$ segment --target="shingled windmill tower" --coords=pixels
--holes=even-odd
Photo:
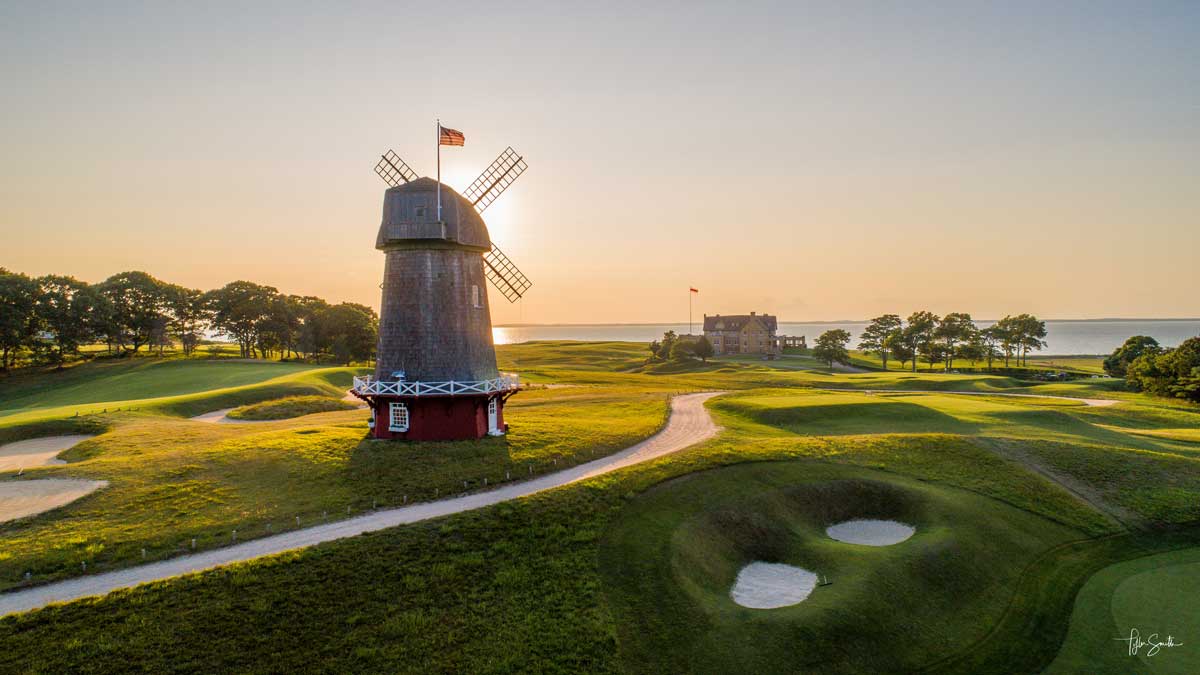
[[[385,191],[382,220],[375,246],[385,254],[377,365],[373,376],[355,378],[353,393],[368,403],[372,411],[372,433],[375,438],[418,440],[456,440],[503,434],[507,428],[503,416],[504,402],[520,388],[516,375],[498,373],[485,280],[491,282],[509,302],[515,302],[529,289],[531,283],[491,240],[481,214],[527,169],[524,160],[509,146],[462,194],[432,178],[419,178],[392,150],[384,154],[374,170],[390,187]],[[462,134],[439,126],[439,144],[462,145]]]

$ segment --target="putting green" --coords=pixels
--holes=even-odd
[[[866,469],[803,461],[750,463],[693,474],[657,486],[633,501],[605,534],[599,554],[606,595],[615,614],[621,661],[632,672],[788,672],[829,673],[913,671],[980,639],[1003,613],[1023,568],[1040,553],[1061,542],[1081,538],[1078,532],[981,495]],[[740,607],[729,594],[741,569],[755,561],[793,565],[829,579],[798,604],[769,610]],[[912,538],[888,547],[867,547],[835,541],[824,533],[828,525],[855,518],[897,519],[917,528]]]
[[[1200,610],[1197,603],[1200,598],[1200,548],[1191,548],[1141,558],[1112,565],[1095,574],[1084,586],[1077,597],[1068,635],[1055,661],[1044,671],[1044,675],[1055,675],[1084,672],[1100,674],[1135,673],[1174,675],[1191,675],[1200,671]],[[1132,655],[1128,640],[1134,630],[1144,643]],[[1151,655],[1154,644],[1167,641],[1169,636],[1182,646],[1160,648]]]

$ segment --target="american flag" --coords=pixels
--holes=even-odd
[[[463,133],[457,130],[444,127],[439,127],[440,130],[439,145],[454,146],[464,146],[465,141],[465,137]]]

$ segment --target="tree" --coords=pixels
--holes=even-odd
[[[320,316],[330,306],[323,299],[312,296],[290,296],[291,301],[296,309],[300,325],[297,337],[297,348],[307,358],[312,359],[329,347],[327,333],[321,323]]]
[[[206,303],[212,314],[213,327],[238,341],[242,358],[255,358],[258,334],[269,314],[271,304],[279,292],[274,288],[245,281],[234,281],[221,288],[208,292],[205,297]]]
[[[1186,399],[1195,402],[1200,402],[1200,366],[1194,367],[1187,375],[1179,378],[1171,388],[1172,393],[1177,397]]]
[[[885,314],[871,320],[860,336],[859,343],[859,349],[866,353],[876,353],[881,357],[883,369],[887,371],[889,349],[887,345],[888,339],[893,335],[901,331],[903,325],[899,316],[894,314]]]
[[[912,349],[906,341],[903,331],[891,333],[885,341],[885,347],[893,357],[901,362],[902,369],[904,369],[906,363],[914,358],[915,354]]]
[[[153,332],[162,325],[167,303],[167,285],[144,272],[132,271],[117,274],[99,284],[99,291],[108,299],[112,313],[110,323],[113,333],[110,337],[120,350],[127,344],[131,345],[134,353],[143,345],[151,341]]]
[[[969,314],[965,313],[949,313],[939,322],[934,334],[940,342],[942,355],[945,360],[945,369],[948,371],[953,369],[953,361],[961,345],[970,342],[977,330]]]
[[[981,331],[975,330],[970,339],[959,346],[956,351],[956,356],[960,358],[968,360],[973,366],[979,361],[985,358],[986,353],[986,349]]]
[[[35,333],[36,321],[35,309],[38,292],[37,284],[28,276],[11,272],[0,267],[0,370],[6,371],[16,363],[17,353],[30,342]]]
[[[907,349],[912,351],[913,356],[912,361],[913,365],[912,370],[916,372],[917,366],[916,355],[920,354],[932,359],[930,364],[938,362],[932,345],[939,320],[939,316],[927,311],[918,311],[908,316],[907,327],[903,329],[902,338]]]
[[[692,343],[681,339],[677,339],[673,343],[668,355],[671,361],[684,361],[692,357]]]
[[[1168,396],[1173,379],[1165,369],[1161,367],[1159,361],[1165,357],[1169,352],[1159,354],[1150,352],[1145,352],[1127,365],[1126,376],[1127,386],[1134,391],[1143,391],[1158,395]]]
[[[342,303],[323,310],[320,320],[329,332],[332,353],[338,362],[348,365],[353,361],[368,361],[374,354],[378,339],[378,317],[373,309],[356,303]]]
[[[655,352],[655,356],[662,360],[667,360],[671,358],[671,354],[674,347],[678,340],[678,336],[672,329],[664,333],[662,340],[657,342],[659,349]]]
[[[1162,352],[1161,346],[1153,337],[1139,335],[1130,337],[1119,347],[1104,359],[1103,366],[1106,373],[1112,377],[1121,378],[1125,377],[1129,364],[1144,353],[1150,353],[1157,354]]]
[[[1016,317],[1017,337],[1017,343],[1020,350],[1023,366],[1027,366],[1027,358],[1029,351],[1038,351],[1048,346],[1044,339],[1047,335],[1047,330],[1044,322],[1029,314],[1022,314]]]
[[[92,315],[99,300],[99,293],[80,280],[67,276],[47,275],[36,280],[38,292],[35,308],[35,313],[40,327],[50,333],[55,346],[54,361],[61,368],[67,355],[76,353],[80,345],[88,342],[94,337]]]
[[[205,300],[204,293],[196,289],[191,289],[176,285],[170,285],[167,289],[167,305],[170,315],[169,328],[178,340],[185,356],[189,356],[194,353],[210,320],[210,312]]]
[[[707,358],[714,356],[714,349],[711,343],[706,336],[701,335],[699,339],[694,343],[692,350],[695,356],[700,357],[703,363],[707,363]]]
[[[850,332],[840,329],[834,329],[823,333],[816,339],[813,349],[813,356],[817,359],[827,363],[831,369],[835,363],[849,364],[849,354],[846,347],[851,338]]]
[[[979,331],[982,355],[986,360],[988,369],[992,369],[993,360],[1002,355],[1000,351],[1000,346],[1004,341],[1004,330],[997,325],[994,325]]]
[[[1128,386],[1136,391],[1142,391],[1161,396],[1172,396],[1200,402],[1200,337],[1194,337],[1184,341],[1179,347],[1162,351],[1146,350],[1127,365],[1126,378]]]

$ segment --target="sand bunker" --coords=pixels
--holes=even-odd
[[[97,481],[78,479],[39,479],[37,480],[16,480],[0,482],[0,522],[11,520],[44,512],[67,504],[107,485],[107,481]]]
[[[752,562],[741,569],[731,592],[731,597],[735,603],[745,607],[760,609],[772,609],[797,604],[806,599],[815,588],[818,580],[817,575],[801,568],[779,563]]]
[[[17,470],[40,466],[66,463],[55,456],[82,441],[94,437],[91,435],[64,435],[31,439],[0,445],[0,472]]]
[[[888,546],[907,540],[915,533],[915,528],[909,525],[897,521],[861,519],[847,521],[833,525],[827,528],[826,533],[833,539],[847,543],[871,546]]]

